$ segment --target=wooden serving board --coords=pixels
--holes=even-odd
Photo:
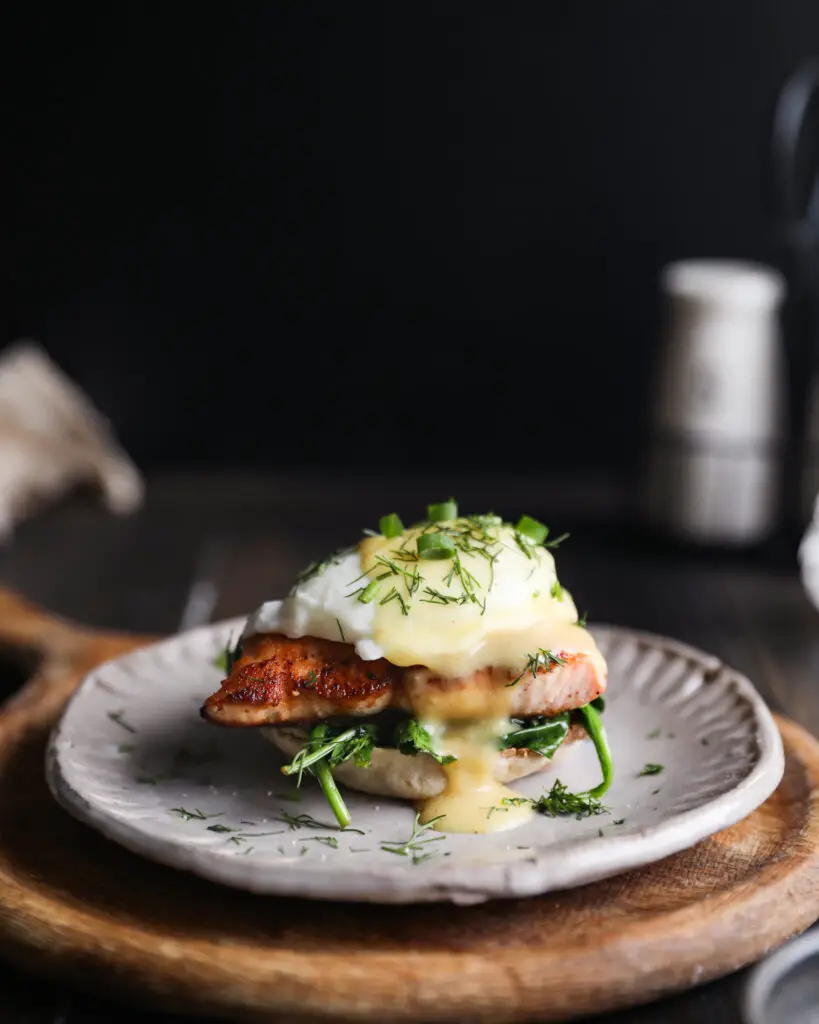
[[[0,955],[28,971],[64,979],[90,990],[180,1012],[305,1023],[321,1021],[405,1021],[546,1022],[643,1002],[723,975],[760,957],[819,918],[819,743],[791,721],[779,719],[787,757],[785,778],[773,796],[744,822],[651,867],[567,892],[469,907],[445,905],[375,906],[256,897],[142,860],[77,822],[57,806],[44,783],[43,758],[48,731],[80,678],[93,665],[151,639],[89,631],[51,617],[0,590],[0,647],[13,647],[37,663],[29,682],[0,713]]]

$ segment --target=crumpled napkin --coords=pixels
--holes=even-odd
[[[41,346],[32,341],[19,341],[0,354],[0,540],[8,539],[18,523],[46,504],[54,502],[80,484],[91,484],[99,489],[106,507],[114,514],[128,514],[140,507],[144,496],[144,480],[138,469],[119,445],[110,424],[79,387],[56,366]]]

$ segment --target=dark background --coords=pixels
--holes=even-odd
[[[595,469],[630,471],[639,452],[649,370],[658,335],[657,272],[665,261],[689,255],[780,261],[779,246],[766,204],[765,165],[771,106],[782,81],[804,57],[819,54],[819,5],[812,0],[568,0],[505,4],[299,3],[58,5],[25,4],[3,15],[2,106],[7,215],[2,237],[7,338],[35,335],[110,417],[139,463],[241,463],[271,467]]]

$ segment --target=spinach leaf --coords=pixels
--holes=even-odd
[[[540,716],[527,719],[513,719],[513,724],[519,727],[506,734],[501,741],[502,748],[528,748],[547,757],[552,757],[568,735],[570,724],[570,712],[566,712],[550,718]]]
[[[440,764],[444,765],[452,762],[457,759],[452,755],[443,755],[438,753],[433,749],[431,736],[426,728],[413,718],[409,718],[399,725],[395,734],[395,744],[401,754],[415,756],[421,753],[425,753],[431,756]]]

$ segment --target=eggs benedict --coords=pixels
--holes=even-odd
[[[292,760],[281,770],[301,781],[305,774],[316,776],[341,826],[351,820],[336,782],[365,792],[414,801],[421,819],[444,831],[485,832],[513,827],[532,815],[535,803],[514,793],[507,784],[546,767],[559,748],[588,735],[593,739],[603,770],[603,783],[586,796],[598,800],[611,781],[611,760],[600,715],[607,678],[606,665],[569,592],[559,583],[553,552],[563,538],[550,539],[548,528],[527,515],[513,525],[494,515],[460,516],[454,500],[428,506],[426,518],[406,529],[396,513],[386,516],[359,543],[334,553],[300,573],[285,600],[266,602],[249,617],[238,642],[225,653],[225,681],[201,708],[204,719],[218,726],[256,728]]]

